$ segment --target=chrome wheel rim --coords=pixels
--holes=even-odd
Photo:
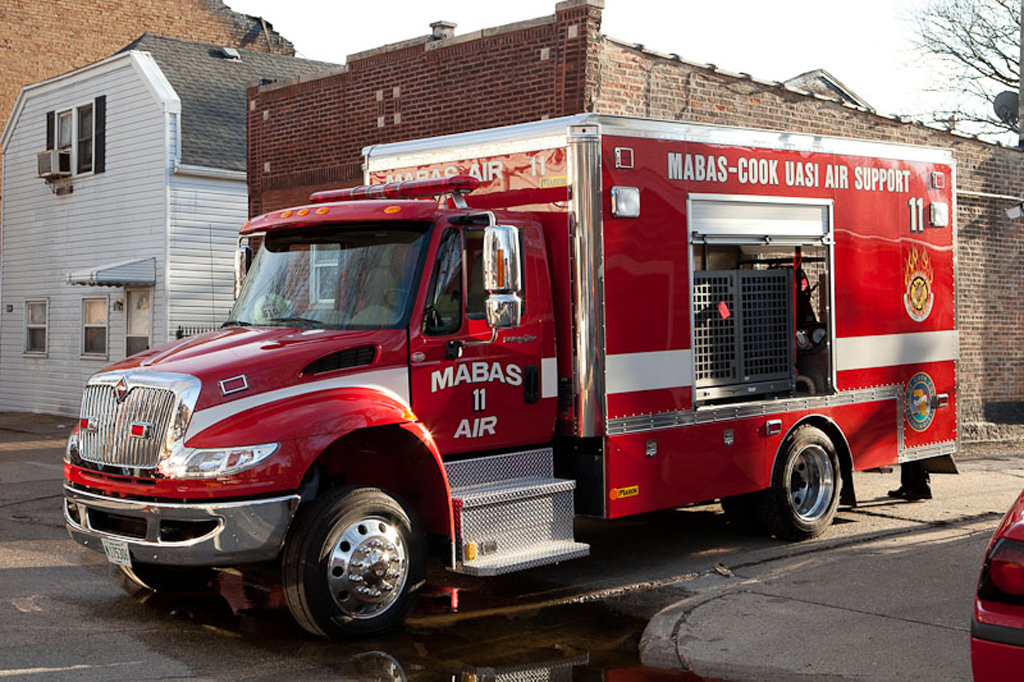
[[[823,448],[817,445],[811,445],[804,448],[792,458],[787,473],[789,505],[796,516],[805,521],[815,521],[825,516],[831,505],[834,492],[834,472],[831,458]]]
[[[409,565],[407,547],[398,527],[386,518],[369,516],[358,520],[345,528],[331,546],[327,570],[329,591],[336,605],[345,615],[357,619],[367,619],[380,615],[393,605],[404,591]]]

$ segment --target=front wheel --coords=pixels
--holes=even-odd
[[[400,627],[415,602],[425,574],[425,541],[415,515],[396,499],[376,488],[347,487],[331,491],[299,511],[285,547],[282,562],[284,594],[291,613],[302,627],[313,634],[330,638],[371,635]]]
[[[781,539],[804,540],[818,536],[831,524],[838,507],[841,479],[837,456],[833,444],[826,434],[814,426],[804,425],[795,430],[787,439],[774,466],[771,488],[763,493],[758,499],[763,521],[770,532]]]

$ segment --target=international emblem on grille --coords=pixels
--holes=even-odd
[[[118,403],[123,402],[129,390],[127,384],[126,377],[122,376],[118,383],[116,384],[114,389],[116,398]]]

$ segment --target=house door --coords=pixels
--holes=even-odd
[[[140,287],[136,288],[125,288],[125,353],[126,357],[150,348],[152,344],[152,287]]]

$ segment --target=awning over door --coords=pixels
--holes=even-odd
[[[155,285],[156,268],[155,257],[118,262],[94,268],[68,273],[66,277],[66,283],[74,285],[97,286],[151,286]]]

